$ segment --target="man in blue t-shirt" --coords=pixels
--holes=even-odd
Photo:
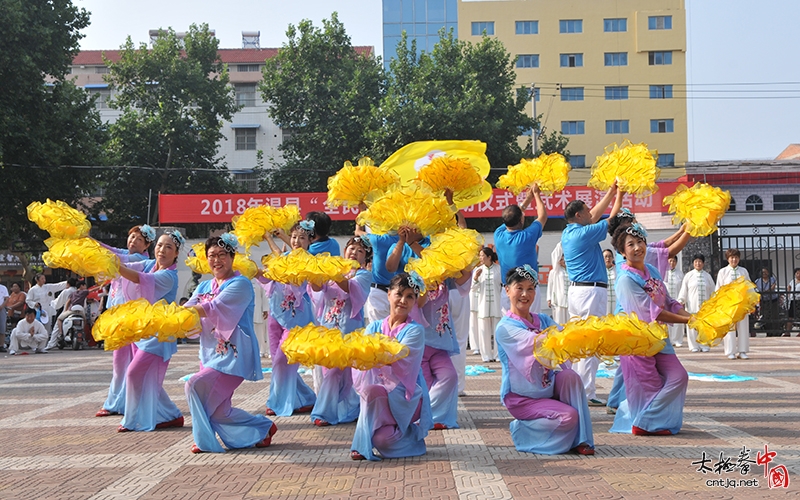
[[[601,216],[612,200],[616,199],[609,216],[613,218],[621,208],[622,192],[618,190],[615,183],[600,201],[591,210],[582,200],[575,200],[569,203],[565,210],[566,227],[562,233],[561,241],[570,285],[568,291],[569,314],[571,318],[579,317],[585,319],[590,316],[606,316],[608,277],[600,244],[605,240],[608,227],[607,219],[601,220]],[[604,406],[605,402],[597,399],[595,381],[599,360],[596,356],[573,363],[572,368],[581,376],[590,406]]]
[[[547,220],[547,214],[538,185],[534,183],[527,191],[526,197],[521,205],[509,205],[502,212],[503,225],[499,226],[494,233],[494,242],[501,270],[501,279],[505,286],[505,277],[510,270],[528,263],[533,269],[538,271],[537,250],[537,243],[543,232],[543,228]],[[525,217],[524,213],[535,198],[536,202],[537,219],[525,229]],[[537,284],[537,292],[530,308],[531,312],[538,314],[541,310],[541,302],[539,290]],[[511,307],[504,286],[501,293],[501,307],[505,312]]]

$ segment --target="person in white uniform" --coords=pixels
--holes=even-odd
[[[702,254],[697,254],[693,256],[693,269],[684,276],[677,299],[685,306],[686,311],[693,314],[698,312],[703,303],[710,298],[715,286],[714,281],[710,274],[704,270],[704,263],[705,259]],[[688,345],[691,352],[709,352],[709,346],[698,344],[697,339],[697,330],[687,327],[687,335]]]
[[[744,319],[736,323],[735,327],[724,337],[723,342],[725,355],[730,359],[748,359],[749,343],[750,332],[749,329],[749,314]],[[739,266],[740,258],[740,253],[738,249],[728,249],[725,254],[728,261],[729,265],[721,269],[717,275],[716,286],[716,290],[721,287],[734,281],[740,277],[744,277],[746,280],[751,281],[748,271],[744,268]]]
[[[265,294],[264,288],[253,278],[251,282],[254,292],[254,311],[253,315],[254,329],[258,342],[260,354],[261,358],[269,357],[269,342],[267,332],[267,321],[269,309],[269,301]]]
[[[55,316],[56,311],[51,303],[55,297],[57,293],[63,290],[67,287],[67,281],[63,281],[59,283],[47,284],[44,274],[36,274],[33,281],[34,286],[28,291],[26,301],[29,307],[35,309],[39,309],[48,319],[42,322],[49,333],[51,331],[50,326],[51,321]]]
[[[559,242],[551,254],[551,262],[552,268],[548,275],[547,292],[547,301],[552,313],[552,317],[556,323],[563,325],[569,321],[568,295],[569,281],[566,269],[561,243]]]
[[[26,308],[24,319],[20,320],[14,329],[11,334],[9,349],[9,354],[14,355],[23,348],[29,348],[35,353],[47,353],[44,349],[48,339],[49,335],[42,323],[35,319],[36,315],[36,311],[31,308]]]
[[[668,258],[669,268],[663,281],[671,298],[678,298],[684,277],[684,273],[677,267],[677,256],[671,256]],[[669,337],[671,344],[675,347],[682,347],[685,330],[685,325],[680,323],[668,323],[668,329]]]

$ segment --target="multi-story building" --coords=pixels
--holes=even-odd
[[[236,180],[249,192],[258,192],[257,180],[251,172],[257,161],[257,152],[262,151],[265,166],[269,166],[273,161],[280,164],[281,154],[278,148],[283,139],[283,130],[270,119],[267,113],[267,103],[263,101],[257,87],[261,79],[265,61],[277,55],[278,48],[260,48],[258,32],[242,32],[242,49],[219,49],[218,53],[222,62],[228,66],[231,85],[235,88],[236,102],[242,107],[229,122],[224,122],[222,128],[224,138],[221,142],[218,154],[224,161]],[[113,62],[119,60],[120,50],[86,50],[77,54],[69,71],[76,85],[99,95],[96,104],[104,121],[112,124],[120,115],[120,111],[110,108],[108,102],[113,96],[113,91],[102,77],[109,71],[103,57]],[[359,52],[372,52],[372,47],[355,47]],[[157,36],[158,30],[153,30],[150,37]]]
[[[685,98],[686,71],[685,67],[686,29],[684,0],[619,0],[612,2],[581,0],[459,0],[459,31],[461,39],[477,42],[483,34],[499,39],[516,59],[517,84],[536,87],[536,113],[543,113],[543,123],[547,130],[558,130],[568,137],[572,166],[590,166],[607,145],[629,139],[634,143],[643,142],[658,150],[660,166],[684,165],[688,158],[686,105]]]
[[[542,122],[546,130],[558,130],[570,139],[571,164],[575,167],[590,166],[607,145],[629,139],[634,143],[643,142],[658,150],[660,166],[684,165],[688,158],[686,102],[686,71],[685,67],[686,31],[684,0],[619,0],[612,2],[581,0],[457,0],[457,33],[461,39],[476,42],[485,34],[499,39],[516,59],[518,85],[534,88],[536,114],[543,114]],[[402,31],[417,42],[418,50],[431,50],[438,39],[438,28],[452,26],[454,0],[383,0],[384,58],[387,63],[396,53],[395,47]]]
[[[396,47],[401,38],[401,32],[406,31],[409,41],[416,40],[418,52],[424,51],[431,52],[439,39],[439,31],[443,28],[454,31],[454,35],[458,38],[458,0],[383,0],[383,59],[385,68],[389,70],[389,62],[396,57]]]

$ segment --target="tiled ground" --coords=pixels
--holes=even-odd
[[[752,360],[727,361],[718,347],[715,352],[692,354],[682,347],[678,352],[689,373],[750,375],[757,380],[735,383],[690,381],[681,434],[668,437],[639,437],[607,433],[613,418],[602,408],[591,409],[597,453],[594,457],[567,455],[551,457],[516,452],[508,432],[509,416],[499,403],[499,364],[491,364],[498,372],[467,378],[467,396],[460,399],[459,420],[462,429],[432,432],[427,441],[427,456],[370,463],[350,461],[348,455],[354,424],[316,429],[306,415],[275,419],[280,429],[270,448],[229,451],[223,454],[191,454],[190,418],[180,378],[196,370],[196,345],[181,345],[167,373],[166,389],[187,417],[187,427],[147,433],[116,433],[119,417],[94,418],[104,399],[110,377],[111,354],[95,350],[0,358],[0,499],[243,499],[436,498],[638,499],[697,498],[800,498],[800,338],[756,338],[751,341]],[[786,465],[791,481],[788,489],[768,489],[762,466],[754,464],[746,476],[737,472],[701,474],[693,463],[705,453],[711,467],[721,454],[734,462],[744,446],[753,461],[766,445],[777,454],[772,463]],[[235,394],[234,404],[254,413],[263,411],[268,392],[268,379],[257,383],[245,382]],[[724,488],[708,481],[743,479],[758,479],[759,487]],[[611,379],[598,379],[599,393],[604,396],[611,387]],[[468,356],[468,364],[480,363],[478,356]]]

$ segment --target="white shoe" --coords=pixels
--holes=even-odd
[[[692,351],[690,352],[695,353],[700,352],[700,349],[696,348],[694,348],[690,350]]]
[[[478,350],[473,350],[472,353],[472,355],[480,355],[480,351]]]
[[[10,350],[8,351],[9,355],[16,355],[16,351],[12,350]]]
[[[743,352],[738,354],[739,359],[749,359],[749,356],[745,353]]]
[[[677,343],[673,345],[676,347],[681,347],[684,345],[681,343]]]
[[[728,358],[729,359],[733,360],[737,358],[737,356],[735,354],[731,354],[727,356]]]
[[[72,341],[70,336],[66,336],[64,339],[65,343],[71,343]]]
[[[711,350],[707,347],[701,347],[701,352],[708,352]]]

